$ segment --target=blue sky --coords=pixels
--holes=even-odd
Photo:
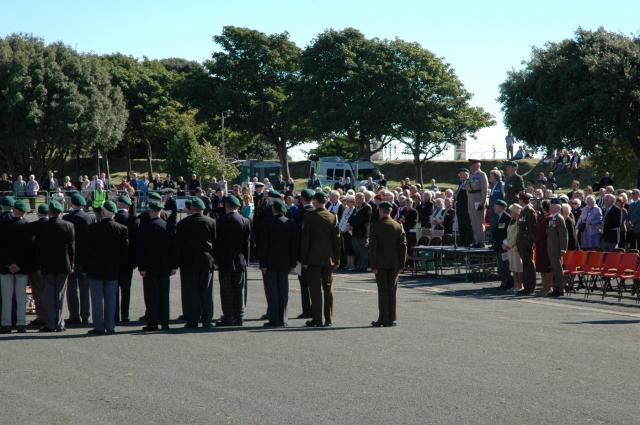
[[[477,141],[471,141],[466,151],[488,157],[492,144],[503,150],[505,131],[497,101],[498,86],[504,79],[508,70],[520,66],[521,61],[529,57],[532,46],[541,46],[546,42],[571,37],[578,26],[593,29],[603,26],[609,30],[630,34],[640,32],[640,1],[632,0],[480,1],[457,1],[301,0],[264,1],[252,0],[205,1],[201,0],[163,1],[131,0],[91,1],[47,0],[0,0],[0,36],[16,32],[30,33],[44,38],[46,42],[61,41],[81,51],[101,53],[120,52],[138,57],[147,56],[151,58],[178,57],[201,61],[208,58],[216,47],[211,38],[226,25],[245,26],[269,33],[287,31],[299,46],[304,47],[319,33],[328,28],[340,29],[350,26],[360,29],[367,37],[392,38],[397,37],[410,41],[417,41],[452,65],[468,90],[474,94],[473,104],[483,107],[496,117],[498,124],[479,133]],[[293,155],[298,159],[303,155],[299,148]]]

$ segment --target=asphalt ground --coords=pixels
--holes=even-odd
[[[87,328],[73,328],[58,334],[27,333],[0,336],[0,424],[565,424],[640,424],[640,308],[633,301],[599,300],[584,301],[582,295],[553,299],[505,295],[492,288],[496,283],[463,283],[405,277],[398,292],[398,328],[370,328],[369,323],[377,318],[377,296],[372,274],[338,274],[335,278],[335,316],[333,328],[305,329],[303,320],[290,319],[288,328],[265,331],[259,318],[267,309],[262,284],[257,269],[250,269],[247,320],[242,328],[186,330],[176,321],[168,332],[141,333],[141,322],[117,327],[115,336],[86,337]],[[141,316],[144,310],[140,278],[135,271],[131,317]],[[301,313],[297,277],[291,275],[290,318]],[[172,278],[171,318],[180,315],[179,280]],[[220,314],[217,273],[214,288],[215,316]]]

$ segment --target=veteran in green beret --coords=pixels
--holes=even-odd
[[[298,317],[298,319],[312,319],[312,312],[310,294],[306,276],[306,269],[300,266],[298,269],[298,277],[300,286],[301,294],[302,313]],[[298,226],[299,233],[301,234],[303,225],[304,218],[306,214],[314,210],[314,208],[311,202],[315,192],[310,189],[305,189],[301,192],[299,200],[302,207],[298,211],[294,219]],[[300,249],[298,252],[298,263],[301,263]]]
[[[29,323],[30,326],[44,326],[45,322],[45,315],[43,303],[43,282],[41,273],[32,268],[29,280],[36,311],[36,318]],[[42,204],[37,207],[37,220],[29,223],[30,232],[34,237],[37,235],[42,224],[48,221],[49,209],[48,204]]]
[[[340,235],[338,227],[337,217],[326,209],[327,195],[323,192],[318,192],[313,195],[312,204],[315,210],[305,213],[301,238],[301,259],[302,267],[306,269],[306,276],[310,291],[312,307],[312,320],[306,322],[306,327],[318,327],[323,326],[322,318],[324,313],[324,326],[331,326],[333,322],[333,305],[332,272],[340,266]]]
[[[505,164],[505,172],[506,176],[505,187],[505,198],[506,202],[510,205],[514,203],[518,203],[518,196],[521,191],[524,191],[524,181],[522,176],[518,174],[518,162],[514,161],[506,161]]]
[[[129,212],[133,202],[127,195],[123,194],[118,197],[116,201],[117,212],[114,216],[114,221],[128,228],[128,245],[129,249],[126,258],[126,262],[122,272],[118,279],[118,288],[119,288],[116,305],[116,321],[123,323],[130,322],[129,314],[131,285],[134,270],[136,266],[136,244],[139,221],[134,214]],[[149,193],[149,199],[151,199],[151,195],[156,192]]]
[[[405,233],[402,225],[389,217],[393,206],[390,202],[385,201],[378,204],[380,219],[371,225],[369,245],[369,258],[370,266],[374,274],[378,288],[378,298],[379,314],[378,319],[371,323],[373,327],[390,327],[396,325],[396,295],[399,273],[403,271],[407,256],[407,242]]]

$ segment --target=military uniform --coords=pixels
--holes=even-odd
[[[376,272],[375,276],[378,289],[378,296],[379,314],[378,321],[373,323],[374,326],[390,326],[396,321],[396,298],[399,270],[403,268],[407,258],[407,241],[403,226],[389,217],[381,217],[378,221],[372,224],[371,228],[369,246],[369,255],[370,267]]]
[[[468,209],[468,198],[466,189],[467,180],[461,180],[457,190],[455,193],[455,211],[458,229],[458,244],[462,246],[467,246],[471,243],[472,233],[471,222]]]
[[[484,221],[486,208],[488,204],[488,181],[486,173],[479,169],[471,173],[466,185],[468,197],[468,209],[473,235],[473,241],[475,245],[484,245]]]
[[[565,221],[561,214],[554,214],[549,221],[547,231],[547,249],[551,267],[553,282],[553,292],[559,294],[564,294],[564,278],[562,266],[562,261],[563,253],[566,252],[568,243],[568,233]]]
[[[310,294],[306,276],[307,272],[305,268],[301,268],[300,273],[298,277],[300,286],[301,294],[302,313],[298,318],[312,318],[312,311]],[[296,215],[295,220],[298,225],[299,233],[301,233],[303,224],[304,217],[310,212],[314,211],[314,207],[310,204],[308,204],[299,209]],[[301,261],[300,255],[300,251],[298,251],[298,261]]]
[[[521,211],[518,221],[518,228],[516,244],[517,248],[522,260],[523,266],[523,273],[524,293],[531,293],[535,290],[536,282],[536,273],[533,259],[534,251],[533,247],[534,243],[534,234],[537,221],[537,215],[532,205],[528,203]]]
[[[301,264],[307,268],[306,276],[310,291],[312,307],[312,320],[307,322],[307,326],[321,326],[323,313],[326,325],[331,325],[333,313],[332,271],[335,266],[339,265],[340,259],[340,237],[336,215],[322,208],[318,208],[305,214],[301,238]]]
[[[508,204],[517,203],[518,199],[518,194],[524,190],[524,181],[521,175],[516,172],[512,175],[508,176],[505,183],[505,199]]]
[[[139,226],[139,222],[134,215],[130,215],[127,210],[121,209],[115,214],[114,219],[117,223],[121,224],[127,227],[128,231],[128,241],[129,251],[127,257],[127,261],[121,275],[118,280],[119,291],[116,304],[116,319],[125,322],[129,322],[129,314],[131,286],[133,271],[136,266],[136,255],[137,257],[136,246],[137,234]]]
[[[44,290],[42,276],[41,272],[33,269],[29,279],[35,305],[36,315],[36,321],[31,323],[43,325],[44,324],[45,316],[43,301],[43,292]],[[45,204],[38,207],[39,214],[43,214],[36,221],[29,223],[30,231],[35,238],[41,225],[47,221],[48,206]],[[42,207],[46,207],[46,213],[45,211]]]

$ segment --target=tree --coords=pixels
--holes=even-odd
[[[208,89],[209,100],[202,110],[210,113],[209,117],[218,116],[222,111],[233,110],[234,114],[224,122],[227,126],[236,131],[256,137],[274,147],[277,153],[285,176],[289,176],[287,150],[303,139],[291,107],[291,99],[293,90],[299,75],[300,49],[289,38],[288,33],[267,35],[251,29],[228,26],[223,29],[222,34],[214,37],[214,41],[221,46],[222,51],[214,53],[211,60],[206,62],[205,66],[210,74],[209,81],[203,81],[203,90]]]
[[[601,28],[596,31],[577,29],[575,38],[547,44],[542,48],[534,48],[531,57],[521,70],[512,70],[500,87],[500,97],[505,123],[514,135],[534,147],[579,149],[586,154],[602,152],[615,142],[634,157],[635,161],[640,160],[640,91],[637,86],[640,79],[640,39],[607,31]],[[640,185],[640,170],[636,166],[638,181]]]
[[[423,184],[422,168],[425,162],[439,155],[449,147],[458,144],[468,134],[472,135],[482,128],[495,124],[491,116],[481,108],[469,106],[471,94],[467,92],[452,68],[431,52],[423,48],[417,43],[408,43],[397,39],[388,43],[388,47],[392,55],[399,96],[399,121],[397,127],[397,137],[405,147],[405,153],[412,155],[416,173],[416,180]]]
[[[353,28],[348,28],[341,31],[328,30],[318,36],[302,55],[302,77],[296,93],[296,108],[304,118],[315,139],[343,137],[357,147],[359,156],[368,157],[373,153],[381,150],[394,139],[394,125],[401,112],[396,108],[400,101],[393,59],[386,43],[377,39],[368,40],[361,32]]]
[[[60,43],[45,45],[42,39],[31,36],[14,34],[0,40],[0,157],[6,170],[15,173],[30,172],[40,177],[49,169],[55,169],[62,166],[67,157],[74,153],[78,157],[83,154],[94,153],[96,148],[110,150],[121,140],[127,115],[121,91],[110,83],[109,75],[95,57],[80,55],[72,49]]]
[[[339,156],[349,160],[357,159],[359,153],[358,146],[351,143],[344,137],[339,137],[330,139],[319,142],[317,146],[307,152],[308,159],[310,160],[317,161],[319,157],[332,156]]]

